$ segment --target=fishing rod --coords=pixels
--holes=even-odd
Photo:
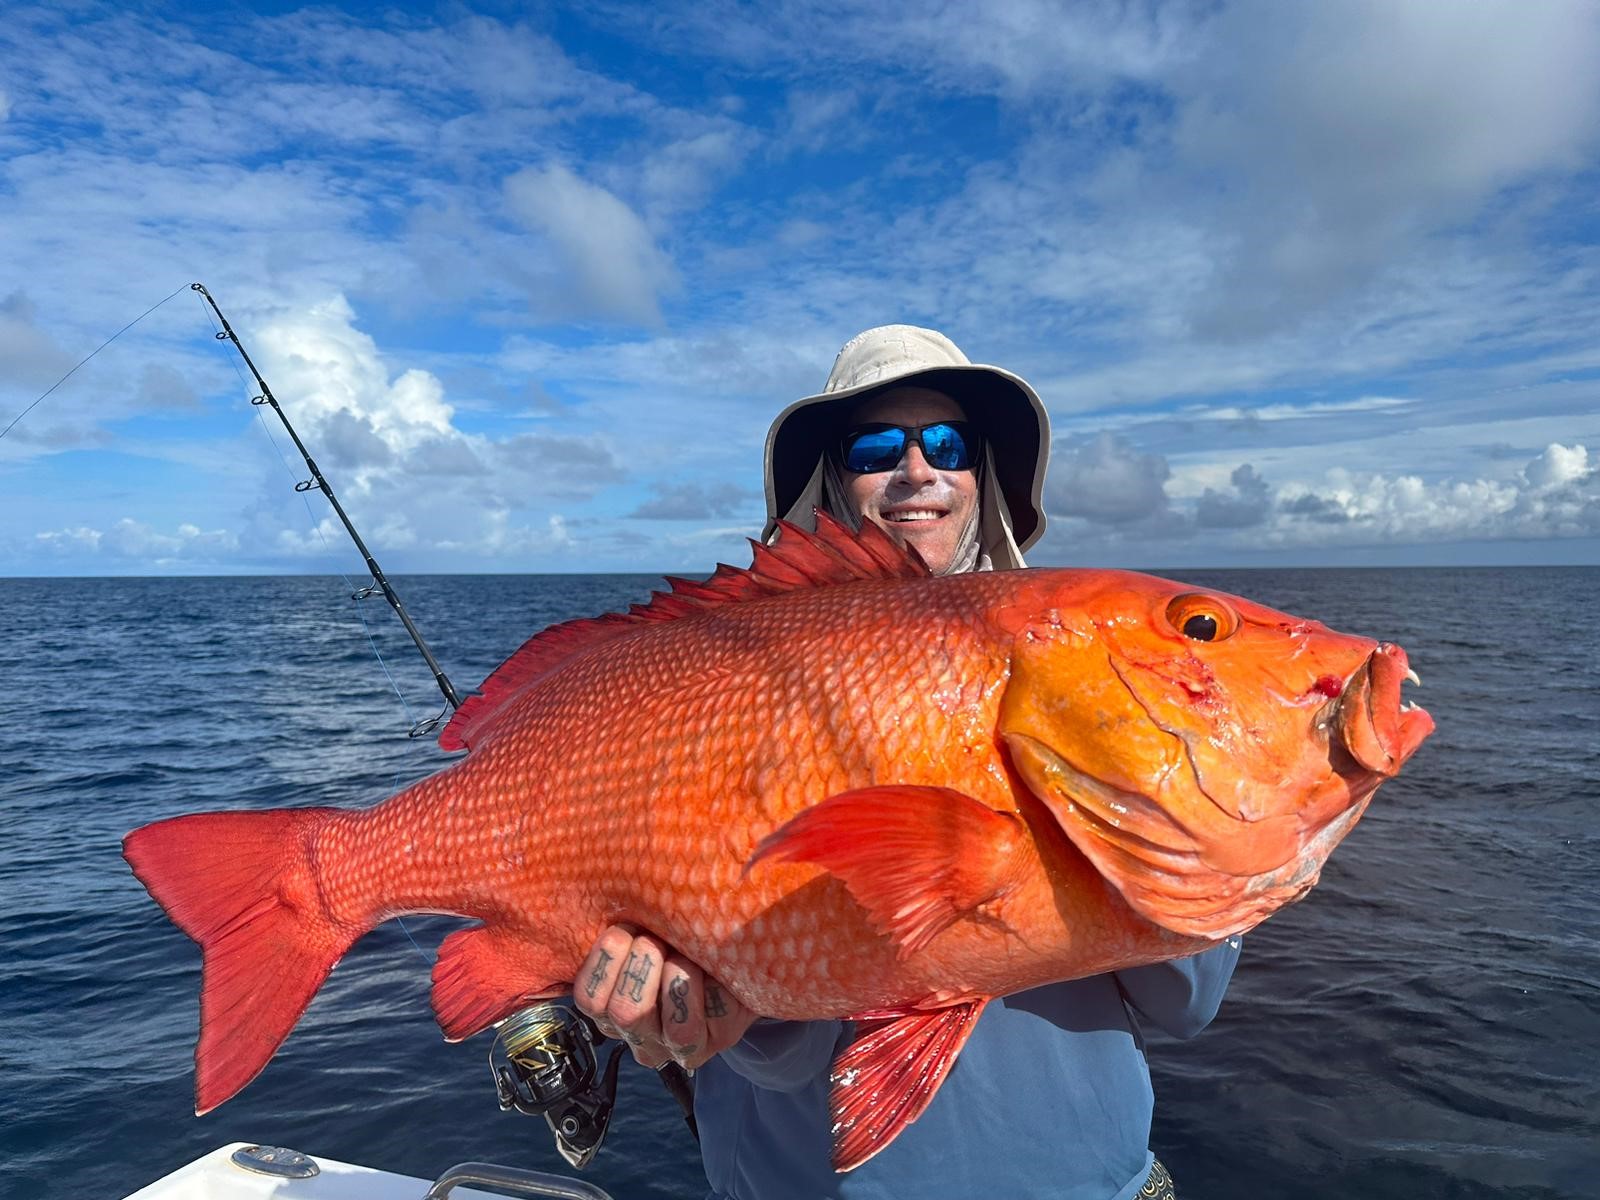
[[[593,1158],[606,1134],[615,1103],[620,1046],[614,1047],[606,1066],[600,1069],[594,1050],[604,1039],[591,1019],[575,1010],[547,1002],[519,1010],[505,1021],[490,1050],[489,1060],[500,1108],[545,1117],[559,1153],[572,1166],[582,1168]],[[353,600],[363,600],[381,591],[424,658],[450,709],[459,709],[461,699],[288,418],[213,297],[201,282],[188,285],[211,306],[222,326],[215,339],[232,342],[260,389],[250,403],[269,406],[280,420],[309,469],[312,478],[296,483],[295,492],[321,490],[362,556],[375,583],[354,593]],[[671,1061],[655,1072],[682,1109],[691,1134],[699,1141],[687,1071]],[[435,728],[443,713],[413,725],[409,736],[420,737]]]
[[[294,491],[302,493],[320,489],[362,556],[374,582],[354,594],[353,599],[362,600],[380,592],[394,611],[422,655],[451,710],[461,707],[461,699],[406,610],[398,595],[360,536],[329,484],[213,297],[201,282],[188,285],[208,303],[223,327],[214,335],[217,340],[232,342],[261,391],[250,399],[253,405],[270,407],[282,423],[311,473],[311,478],[297,483]],[[413,725],[409,736],[418,737],[431,731],[443,717],[442,713]]]

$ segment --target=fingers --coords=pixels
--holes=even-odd
[[[580,969],[573,987],[576,1006],[593,1019],[603,1034],[625,1041],[639,1063],[655,1069],[671,1059],[692,1070],[737,1042],[757,1018],[728,991],[693,962],[674,953],[657,937],[615,924],[601,933]]]
[[[703,981],[706,1042],[700,1061],[704,1061],[737,1043],[756,1019],[756,1014],[747,1009],[733,994],[712,977],[706,976]]]
[[[600,935],[581,968],[574,986],[575,1004],[594,1019],[602,1032],[628,1043],[637,1061],[652,1068],[661,1066],[671,1055],[662,1044],[658,1009],[661,974],[666,955],[664,944],[649,934],[635,934],[625,926],[611,926]]]
[[[659,1009],[659,1021],[664,1048],[680,1065],[691,1068],[701,1065],[710,1056],[706,1051],[706,1025],[703,974],[698,966],[676,955],[668,955],[662,975]]]

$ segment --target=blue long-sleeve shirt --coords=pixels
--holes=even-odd
[[[1154,1158],[1148,1144],[1154,1097],[1138,1028],[1143,1019],[1180,1038],[1194,1035],[1214,1017],[1238,959],[1237,938],[1197,956],[1035,989],[989,1002],[946,1080],[925,1112],[886,1149],[851,1173],[837,1176],[829,1166],[828,1069],[849,1033],[840,1022],[757,1023],[738,1044],[701,1068],[695,1079],[695,1110],[712,1200],[862,1200],[1048,1196],[1053,1200],[1126,1200],[1138,1193]]]

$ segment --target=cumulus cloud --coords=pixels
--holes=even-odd
[[[1388,476],[1331,469],[1319,485],[1296,483],[1283,487],[1276,508],[1280,518],[1268,533],[1279,543],[1393,542],[1403,544],[1443,541],[1570,538],[1600,535],[1600,470],[1583,444],[1569,446],[1557,443],[1550,445],[1511,479],[1459,479],[1428,482],[1414,475]]]
[[[150,562],[163,566],[188,561],[212,562],[239,548],[237,535],[225,529],[204,530],[190,523],[182,523],[171,533],[165,533],[141,521],[124,517],[105,530],[87,526],[78,526],[35,534],[35,541],[43,549],[59,555],[86,551],[97,556],[125,563]]]
[[[583,501],[624,477],[617,456],[604,436],[550,429],[494,435],[462,427],[438,377],[417,367],[393,371],[345,298],[336,295],[305,308],[268,317],[258,325],[266,376],[365,538],[379,546],[485,557],[553,552],[571,545],[571,539],[553,536],[548,502]],[[273,554],[301,558],[342,545],[346,534],[328,519],[306,535],[300,526],[261,532]]]
[[[1133,523],[1165,511],[1169,505],[1164,486],[1171,473],[1164,456],[1142,453],[1116,434],[1102,433],[1092,438],[1055,449],[1044,498],[1049,512],[1114,525]]]
[[[753,505],[754,496],[741,487],[728,483],[705,484],[693,482],[680,483],[657,483],[652,485],[654,496],[641,504],[629,515],[635,518],[675,520],[698,520],[735,517]]]
[[[1270,486],[1249,463],[1234,470],[1230,478],[1231,489],[1223,491],[1207,487],[1196,503],[1195,516],[1201,528],[1220,529],[1246,528],[1263,523],[1271,507]]]
[[[1197,313],[1211,331],[1229,336],[1269,326],[1363,284],[1421,240],[1472,216],[1506,184],[1582,163],[1595,144],[1600,106],[1600,27],[1591,4],[1484,2],[1465,12],[1449,6],[1358,0],[1307,6],[1255,2],[1229,4],[1211,24],[1203,48],[1173,82],[1178,114],[1171,134],[1178,161],[1204,176],[1229,178],[1246,198],[1217,211],[1237,237],[1208,305]]]
[[[676,282],[671,261],[657,246],[645,223],[627,204],[606,189],[586,181],[562,164],[526,168],[509,177],[503,186],[507,207],[527,228],[539,234],[562,266],[560,276],[579,305],[567,315],[580,319],[589,316],[659,325],[659,296]]]
[[[1238,0],[1214,4],[953,0],[926,11],[817,0],[775,6],[669,1],[605,17],[620,51],[589,71],[579,22],[462,16],[402,25],[324,9],[246,17],[225,28],[95,9],[22,8],[0,26],[6,77],[0,263],[52,288],[0,304],[0,415],[30,369],[44,385],[148,303],[148,280],[203,263],[224,302],[369,540],[468,557],[552,553],[611,568],[642,561],[595,546],[699,560],[698,523],[741,519],[733,483],[758,485],[761,433],[782,400],[814,391],[844,336],[899,318],[946,328],[974,357],[1018,368],[1075,429],[1122,436],[1060,438],[1046,503],[1072,535],[1143,546],[1165,535],[1201,550],[1389,541],[1589,528],[1594,488],[1593,313],[1600,261],[1583,223],[1600,114],[1600,14],[1588,3],[1474,4],[1470,12],[1347,0],[1311,7]],[[0,501],[15,518],[42,477],[93,481],[117,468],[92,452],[73,468],[49,449],[111,441],[124,453],[231,469],[236,427],[178,334],[127,357],[154,320],[117,343],[115,369],[83,372],[0,448],[41,466],[41,474],[0,473]],[[80,529],[82,504],[40,501],[18,531]],[[130,410],[170,412],[193,394],[201,403],[149,440]],[[245,515],[240,552],[275,542]],[[150,509],[109,508],[170,530]],[[219,484],[199,512],[232,502]]]
[[[1165,487],[1170,471],[1163,455],[1139,452],[1115,436],[1103,434],[1082,442],[1056,459],[1063,469],[1046,492],[1052,518],[1077,518],[1069,538],[1080,547],[1149,545],[1164,553],[1181,544],[1203,540],[1216,551],[1307,550],[1332,547],[1391,546],[1518,540],[1533,541],[1600,536],[1600,464],[1584,444],[1552,443],[1513,474],[1492,478],[1424,478],[1414,474],[1327,468],[1316,474],[1273,479],[1246,462],[1227,473],[1228,484],[1194,490],[1196,479],[1218,475],[1216,466],[1187,465],[1180,495],[1169,495]]]
[[[1279,508],[1287,517],[1325,524],[1339,524],[1349,522],[1351,518],[1345,507],[1336,500],[1307,492],[1280,501]]]

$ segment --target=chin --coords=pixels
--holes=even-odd
[[[890,524],[889,531],[901,542],[915,549],[935,574],[939,573],[946,569],[953,558],[954,550],[951,539],[941,530],[921,530]]]

